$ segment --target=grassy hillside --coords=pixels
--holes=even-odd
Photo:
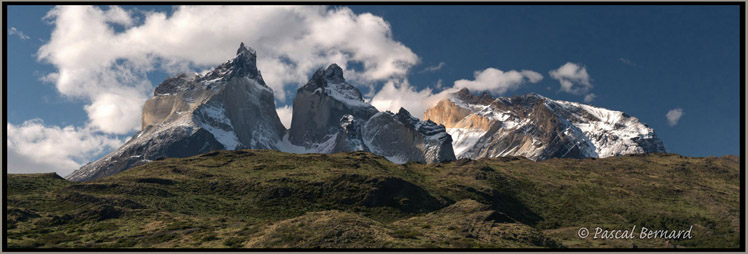
[[[635,225],[639,228],[664,229],[687,229],[693,224],[692,239],[669,241],[677,247],[739,248],[739,220],[739,157],[692,158],[669,154],[630,156],[601,159],[555,159],[539,162],[518,158],[467,160],[438,164],[393,164],[382,157],[364,152],[298,155],[261,150],[215,152],[182,159],[164,159],[143,165],[113,176],[86,183],[72,183],[53,175],[8,175],[7,214],[9,248],[318,248],[632,248],[662,248],[667,246],[664,239],[581,239],[576,235],[580,227],[614,229],[628,229]]]

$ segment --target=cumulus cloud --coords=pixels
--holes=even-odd
[[[388,81],[384,85],[376,94],[372,99],[370,103],[376,108],[381,111],[387,111],[397,112],[401,107],[406,109],[415,117],[422,119],[424,111],[434,105],[439,101],[446,98],[452,93],[456,92],[463,88],[467,88],[473,92],[487,91],[499,96],[510,90],[516,89],[527,82],[536,83],[543,79],[542,75],[536,72],[528,70],[517,71],[511,70],[506,72],[493,68],[488,68],[484,70],[475,72],[475,80],[459,80],[454,82],[454,86],[450,87],[445,87],[441,79],[436,84],[436,91],[428,87],[419,91],[405,79],[398,80],[394,79]]]
[[[113,133],[127,133],[132,130],[140,127],[141,113],[141,109],[145,99],[134,92],[125,90],[118,93],[101,93],[96,96],[91,104],[83,107],[88,114],[91,124],[106,132]]]
[[[331,63],[337,63],[346,70],[346,78],[354,82],[367,83],[401,77],[420,60],[409,48],[393,40],[389,24],[380,17],[368,13],[356,14],[348,8],[330,8],[323,6],[179,6],[169,15],[159,12],[145,12],[143,19],[115,5],[104,9],[92,6],[62,6],[52,9],[45,18],[55,25],[50,40],[38,50],[38,59],[55,65],[57,71],[44,76],[43,80],[53,82],[61,94],[90,101],[85,110],[94,126],[104,132],[122,134],[139,128],[142,103],[149,97],[153,87],[148,80],[146,74],[157,69],[172,73],[203,70],[217,65],[233,57],[240,41],[256,49],[258,56],[258,66],[266,82],[275,92],[275,97],[282,101],[286,98],[284,87],[294,84],[304,84],[312,72]],[[345,69],[353,63],[363,66],[363,70]]]
[[[293,109],[290,105],[287,105],[276,109],[278,115],[282,124],[288,129],[290,128],[292,119]]]
[[[667,112],[666,117],[668,121],[668,123],[671,127],[677,125],[678,122],[681,117],[685,114],[681,108],[675,108],[677,109],[672,109]]]
[[[20,30],[16,29],[15,27],[11,27],[8,31],[8,34],[11,35],[15,35],[19,37],[20,39],[25,40],[30,39],[30,37],[26,35]]]
[[[409,111],[415,117],[422,119],[426,109],[434,105],[439,101],[447,97],[451,93],[455,92],[459,89],[451,88],[435,94],[431,88],[426,88],[418,91],[406,79],[401,81],[397,80],[389,80],[371,100],[371,105],[381,111],[387,111],[396,112],[402,107]]]
[[[536,83],[543,79],[543,76],[539,73],[533,71],[527,70],[518,71],[512,70],[506,72],[493,68],[488,68],[482,71],[478,71],[474,72],[475,80],[458,80],[454,82],[454,87],[459,89],[463,88],[467,88],[472,91],[487,91],[499,96],[511,90],[517,89],[527,81],[531,83]]]
[[[439,70],[443,68],[445,64],[444,62],[441,62],[437,65],[433,66],[429,66],[425,68],[422,72],[434,72]]]
[[[588,103],[593,101],[596,97],[597,96],[593,93],[589,93],[591,94],[587,94],[584,98],[584,102]]]
[[[561,86],[561,91],[577,95],[581,95],[586,93],[593,88],[593,86],[590,81],[590,77],[585,67],[571,62],[568,62],[557,69],[549,71],[550,76],[560,82]]]
[[[62,127],[52,126],[46,126],[40,118],[24,122],[20,125],[7,124],[8,173],[31,173],[56,172],[62,176],[66,176],[95,157],[121,145],[122,141],[114,137],[98,134],[96,130],[90,127],[79,128],[71,126]]]

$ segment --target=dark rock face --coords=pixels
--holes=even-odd
[[[423,122],[411,116],[407,110],[401,108],[397,114],[393,114],[389,112],[381,112],[375,115],[368,121],[364,127],[363,136],[364,143],[369,147],[372,152],[384,156],[394,162],[401,163],[410,162],[433,163],[455,160],[451,137],[447,134],[443,125],[438,125],[430,121]]]
[[[356,88],[344,81],[342,68],[333,63],[326,69],[321,69],[317,71],[306,85],[298,89],[293,104],[293,113],[291,126],[289,130],[289,140],[292,144],[309,148],[325,142],[339,133],[341,129],[341,119],[345,116],[353,123],[359,123],[365,121],[378,112],[374,107],[364,102],[360,93]],[[351,150],[332,150],[319,152],[330,152],[353,151]],[[356,128],[354,125],[348,128]]]
[[[256,80],[261,81],[262,78],[258,69],[257,70],[256,56],[256,52],[252,49],[247,47],[242,43],[237,51],[237,55],[235,59],[231,63],[231,72],[229,75],[229,79],[237,77],[245,77]],[[260,84],[265,85],[264,80]]]
[[[173,77],[169,77],[164,81],[156,88],[154,92],[154,96],[165,94],[174,93],[181,91],[189,90],[193,89],[196,85],[195,76],[190,76],[184,73],[181,73]]]
[[[425,119],[431,119],[438,123],[443,123],[452,137],[455,151],[458,158],[488,158],[508,156],[522,156],[536,161],[552,158],[592,158],[644,153],[665,152],[665,148],[652,129],[625,113],[572,102],[556,101],[533,93],[509,98],[502,97],[495,99],[486,94],[478,96],[472,94],[464,88],[425,112]]]
[[[159,158],[170,157],[185,157],[217,150],[226,149],[230,150],[246,148],[259,149],[276,149],[286,132],[276,112],[273,92],[265,83],[256,65],[256,52],[241,44],[235,58],[217,67],[204,75],[196,75],[181,74],[168,78],[157,87],[152,98],[147,101],[143,107],[142,129],[125,144],[113,152],[94,162],[82,167],[65,178],[72,181],[87,181],[115,174],[130,168]]]

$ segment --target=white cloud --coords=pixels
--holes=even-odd
[[[387,111],[396,112],[402,107],[409,111],[415,117],[422,119],[426,109],[434,105],[439,101],[447,97],[451,93],[455,93],[458,89],[453,88],[434,94],[432,89],[428,88],[418,91],[411,85],[407,79],[402,81],[394,80],[388,81],[372,99],[371,105],[381,111]]]
[[[276,99],[286,100],[285,87],[293,84],[305,84],[310,74],[318,68],[335,62],[345,69],[348,64],[361,63],[363,71],[346,70],[346,78],[354,82],[365,83],[403,77],[420,60],[409,48],[393,40],[389,24],[380,17],[368,13],[355,14],[348,8],[330,8],[323,6],[182,6],[175,8],[171,16],[158,12],[146,12],[142,22],[135,22],[135,15],[115,6],[106,9],[90,6],[59,6],[50,11],[45,18],[55,25],[50,41],[41,47],[37,59],[53,64],[58,70],[45,76],[44,80],[54,82],[59,92],[66,96],[84,99],[91,102],[85,108],[93,125],[104,132],[122,134],[139,128],[141,102],[149,98],[153,87],[145,76],[148,72],[158,69],[170,72],[202,70],[215,66],[233,57],[240,41],[252,47],[258,52],[258,66],[266,82],[275,92]],[[118,24],[125,28],[115,29]]]
[[[584,98],[584,102],[588,103],[593,101],[596,97],[597,96],[593,93],[589,93],[591,94],[587,94]]]
[[[568,62],[555,70],[551,70],[549,73],[552,78],[558,80],[561,85],[561,91],[577,95],[581,95],[586,93],[593,88],[593,85],[591,84],[589,75],[585,67],[571,62]]]
[[[282,124],[288,129],[290,128],[292,119],[293,109],[290,105],[288,105],[278,108],[276,108],[277,113],[280,119]]]
[[[28,120],[19,126],[7,123],[8,173],[29,173],[56,172],[62,176],[66,176],[96,156],[122,145],[122,141],[116,138],[99,134],[90,127],[79,128],[68,126],[62,128],[55,126],[45,126],[41,119]]]
[[[396,112],[402,107],[409,111],[413,116],[422,119],[424,111],[434,105],[439,101],[446,98],[452,93],[456,92],[463,88],[467,88],[473,92],[483,91],[487,91],[497,95],[503,94],[510,90],[516,89],[527,82],[536,83],[543,79],[542,75],[536,72],[528,70],[517,71],[513,70],[505,72],[494,68],[489,68],[482,71],[475,71],[475,80],[461,80],[455,81],[453,87],[444,87],[442,80],[437,81],[435,90],[428,88],[417,91],[415,87],[411,85],[407,79],[399,80],[391,79],[378,91],[371,101],[371,105],[381,111],[389,111]]]
[[[423,70],[420,72],[434,72],[439,70],[443,68],[445,64],[444,62],[441,62],[437,65],[433,66],[429,66],[427,67]]]
[[[20,30],[19,30],[14,27],[12,27],[8,30],[8,34],[11,35],[17,35],[20,39],[25,40],[30,39],[30,37],[26,35]]]
[[[537,72],[528,70],[522,70],[520,73],[526,78],[528,79],[530,83],[536,83],[542,80],[543,79],[543,75]]]
[[[463,88],[467,88],[472,91],[488,91],[496,95],[500,95],[512,90],[517,89],[527,81],[532,83],[536,83],[543,79],[542,75],[536,72],[528,70],[517,71],[511,70],[506,72],[493,68],[488,68],[484,70],[475,72],[475,80],[459,80],[454,82],[454,87],[459,89]]]
[[[619,61],[627,65],[635,66],[635,64],[629,59],[621,57],[620,59],[619,57]]]
[[[443,81],[444,80],[440,79],[436,82],[435,86],[436,90],[441,90],[443,87]]]
[[[128,91],[123,91],[119,93],[103,93],[96,96],[91,104],[83,107],[88,114],[91,123],[107,133],[127,133],[132,130],[140,127],[141,113],[142,106],[144,103],[144,99],[133,92],[128,96]]]
[[[667,112],[666,117],[668,121],[668,123],[671,127],[677,125],[678,122],[681,117],[685,114],[681,108],[675,108],[677,109],[672,109]]]

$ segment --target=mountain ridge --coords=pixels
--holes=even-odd
[[[154,96],[143,104],[142,128],[122,146],[94,162],[85,165],[65,178],[74,181],[85,181],[114,174],[161,157],[184,157],[216,150],[269,149],[292,153],[329,153],[359,151],[374,152],[398,163],[414,162],[431,163],[467,158],[521,156],[537,161],[553,158],[574,158],[605,157],[641,153],[666,152],[665,148],[652,129],[625,113],[578,103],[554,100],[535,93],[510,97],[493,98],[490,94],[473,95],[468,89],[461,89],[425,111],[423,122],[402,108],[396,113],[380,111],[365,101],[359,90],[345,81],[343,69],[335,63],[317,70],[305,85],[298,88],[293,103],[291,126],[286,130],[277,114],[272,89],[265,83],[257,66],[257,52],[241,43],[234,58],[217,66],[203,75],[183,73],[167,78],[154,91]]]
[[[622,112],[596,107],[574,102],[554,100],[535,93],[506,97],[494,98],[485,93],[479,96],[473,94],[467,89],[462,89],[424,111],[424,118],[444,125],[454,140],[455,152],[458,158],[473,158],[509,156],[523,156],[536,161],[560,157],[583,158],[593,157],[597,158],[641,153],[666,152],[665,147],[651,128],[637,119]]]

